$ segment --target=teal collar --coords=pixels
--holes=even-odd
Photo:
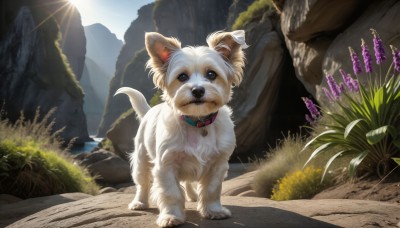
[[[215,121],[216,117],[217,117],[218,111],[216,112],[211,114],[205,117],[194,120],[188,116],[182,115],[181,118],[183,120],[190,125],[199,128],[201,128],[211,124]]]

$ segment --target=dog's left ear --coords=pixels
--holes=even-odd
[[[236,86],[240,84],[242,80],[243,74],[243,68],[245,64],[245,58],[244,54],[242,50],[249,46],[245,43],[245,30],[237,30],[230,32],[217,32],[210,34],[207,38],[207,42],[210,48],[212,48],[219,52],[224,58],[228,62],[231,64],[235,72],[231,77],[232,84]]]
[[[148,53],[151,58],[150,59],[147,64],[147,67],[151,68],[153,75],[153,81],[156,86],[162,90],[165,86],[165,73],[166,73],[170,57],[171,57],[172,53],[180,49],[181,45],[180,41],[174,38],[170,37],[165,37],[158,33],[154,32],[150,32],[145,34],[145,45]]]

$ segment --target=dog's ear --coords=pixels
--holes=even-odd
[[[163,89],[165,86],[165,81],[164,77],[167,70],[168,65],[171,54],[181,48],[181,44],[180,41],[174,38],[169,38],[155,32],[150,32],[145,34],[145,45],[148,53],[151,58],[150,59],[147,64],[153,74],[153,79],[154,83],[158,88]]]
[[[231,80],[233,85],[239,85],[242,79],[243,73],[243,68],[245,63],[245,59],[244,54],[242,50],[249,46],[245,43],[245,34],[244,30],[237,30],[230,32],[217,32],[210,34],[207,38],[207,42],[210,48],[212,48],[219,52],[224,58],[228,62],[231,64],[234,70],[234,75],[231,76]]]

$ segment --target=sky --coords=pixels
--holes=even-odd
[[[137,11],[144,5],[154,2],[154,0],[68,0],[77,7],[81,15],[82,23],[83,26],[92,25],[90,24],[100,23],[107,27],[112,33],[116,34],[117,38],[125,42],[123,37],[125,32],[128,28],[132,21],[137,18]]]

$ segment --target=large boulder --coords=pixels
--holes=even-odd
[[[400,39],[399,35],[400,31],[400,23],[392,23],[395,21],[400,21],[400,2],[395,0],[386,0],[384,1],[373,1],[354,22],[341,33],[337,35],[328,48],[322,62],[321,68],[332,74],[338,82],[342,81],[341,77],[338,71],[341,68],[354,76],[353,70],[348,48],[350,46],[357,52],[360,59],[362,62],[361,47],[361,38],[363,38],[368,46],[372,56],[373,56],[373,68],[375,77],[379,77],[379,70],[382,69],[382,80],[392,62],[392,55],[389,45],[393,45],[398,48],[400,48]],[[373,49],[373,37],[371,33],[370,28],[377,30],[383,42],[386,52],[387,60],[380,66],[376,65]],[[324,93],[320,90],[321,86],[327,87],[327,83],[324,76],[320,86],[317,86],[317,92],[316,96],[320,100],[325,97]],[[365,74],[357,78],[362,82],[366,82],[368,78]]]
[[[117,184],[131,182],[130,167],[129,163],[113,153],[105,150],[101,149],[90,153],[83,153],[78,155],[74,157],[78,162],[78,164],[82,166],[87,168],[91,175],[94,176],[96,181],[102,184],[110,185],[115,185]]]
[[[186,203],[186,221],[181,227],[249,227],[386,227],[390,226],[394,227],[399,223],[400,205],[391,203],[357,200],[299,200],[278,202],[263,198],[222,196],[222,202],[232,213],[232,218],[221,220],[212,220],[202,219],[196,209],[197,204],[193,202]],[[139,211],[128,210],[127,205],[133,199],[133,194],[119,193],[108,193],[97,196],[55,206],[26,217],[8,226],[9,228],[18,227],[75,227],[79,226],[88,227],[156,227],[155,222],[159,211],[151,204],[151,209]]]
[[[341,68],[352,74],[352,64],[350,60],[348,48],[350,46],[358,52],[361,59],[360,39],[364,38],[371,51],[373,50],[372,45],[372,36],[369,29],[374,28],[379,32],[382,39],[385,43],[387,54],[390,54],[389,43],[399,47],[400,41],[397,34],[400,32],[400,25],[392,21],[399,21],[400,3],[395,0],[373,1],[350,0],[324,1],[320,0],[306,1],[285,0],[283,4],[281,16],[281,25],[286,44],[292,57],[297,77],[304,85],[308,91],[321,101],[323,97],[320,86],[327,86],[323,71],[325,70],[333,75],[337,80],[341,80],[341,75],[337,71]],[[383,66],[388,67],[390,61]]]

